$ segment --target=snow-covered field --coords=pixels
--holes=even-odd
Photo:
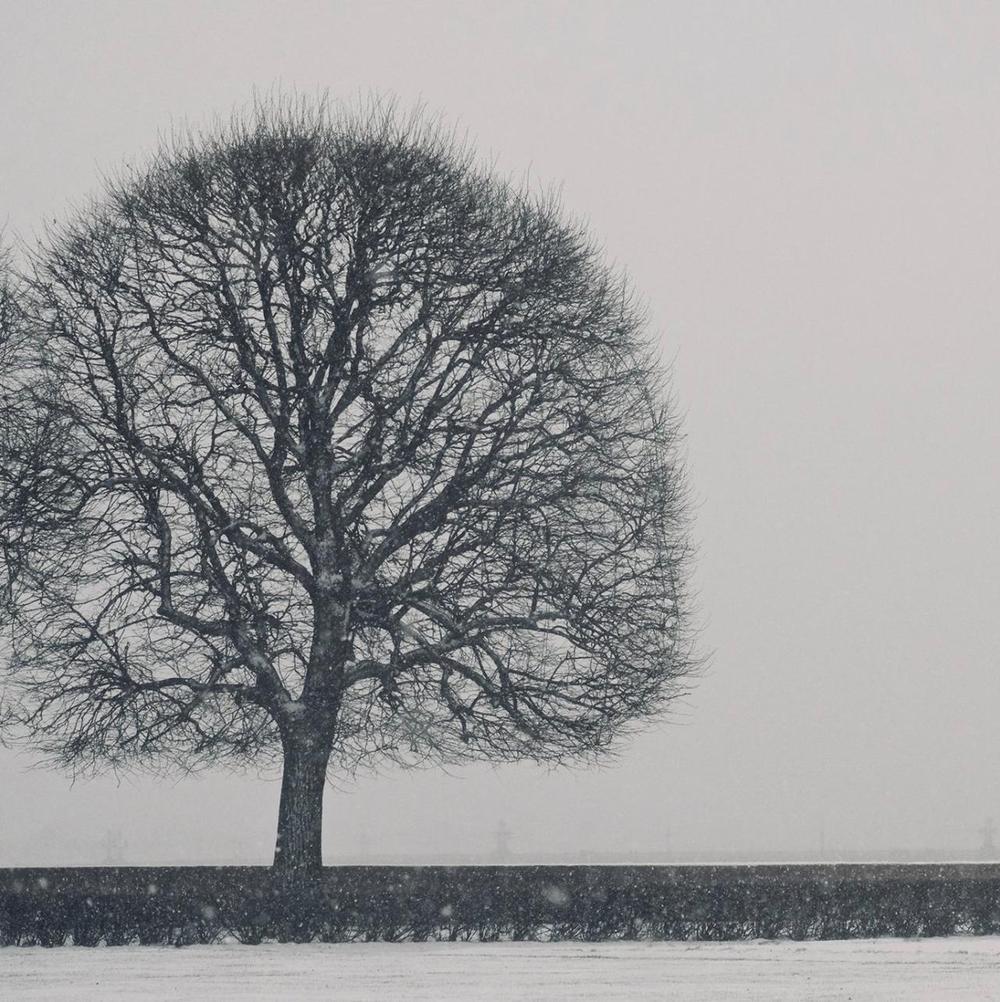
[[[0,998],[7,1000],[94,1000],[117,999],[168,1000],[335,1000],[339,1002],[435,1002],[439,1000],[532,1002],[536,1000],[689,1000],[703,1002],[731,999],[790,1000],[898,1000],[908,1002],[952,1002],[956,1000],[1000,1000],[1000,937],[825,942],[641,943],[364,944],[98,948],[8,948],[0,950]]]

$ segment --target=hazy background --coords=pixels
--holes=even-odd
[[[528,766],[366,776],[327,792],[326,859],[380,856],[490,859],[503,821],[515,854],[641,853],[656,858],[778,854],[978,853],[986,817],[1000,814],[1000,468],[1000,6],[983,3],[613,3],[63,2],[0,0],[0,219],[24,238],[98,186],[101,172],[150,150],[176,120],[204,121],[274,86],[346,98],[378,89],[456,120],[501,168],[562,184],[566,207],[589,218],[614,261],[626,265],[649,302],[685,417],[699,554],[696,585],[709,670],[689,698],[602,771],[552,773]],[[0,863],[269,861],[279,787],[272,779],[216,773],[170,780],[139,776],[81,781],[29,769],[30,756],[0,750]]]

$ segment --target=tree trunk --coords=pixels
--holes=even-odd
[[[331,741],[318,733],[307,731],[286,734],[283,739],[284,762],[279,806],[277,837],[273,864],[275,870],[286,876],[305,875],[318,872],[322,865],[322,821],[323,797],[328,764],[331,753]]]

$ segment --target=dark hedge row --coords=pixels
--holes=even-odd
[[[819,939],[1000,933],[1000,866],[989,864],[939,865],[694,866],[330,867],[318,879],[288,894],[265,868],[245,867],[0,869],[0,945],[207,944],[231,937],[248,944],[270,941],[577,940],[647,939],[720,940],[763,938]]]

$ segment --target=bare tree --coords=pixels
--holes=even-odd
[[[322,108],[272,104],[221,131],[173,143],[146,168],[109,183],[101,200],[52,233],[33,254],[8,325],[8,365],[0,390],[8,420],[0,463],[0,514],[10,639],[9,678],[25,733],[56,761],[76,767],[155,760],[191,767],[226,759],[283,763],[275,866],[294,873],[320,866],[322,798],[327,769],[389,759],[579,760],[604,750],[614,734],[663,707],[691,666],[683,630],[682,575],[686,552],[674,426],[628,285],[605,267],[583,227],[562,221],[557,206],[477,171],[471,155],[439,130],[379,108],[365,115],[335,116]]]

